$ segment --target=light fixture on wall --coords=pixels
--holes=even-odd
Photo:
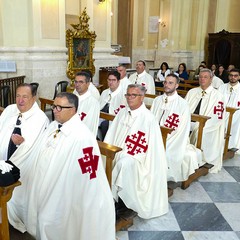
[[[161,17],[158,21],[159,25],[163,27],[166,27],[166,22],[162,20],[161,21]]]

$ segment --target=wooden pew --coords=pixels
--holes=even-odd
[[[0,211],[1,209],[0,218],[0,239],[3,240],[8,240],[10,239],[9,234],[9,228],[7,210],[7,202],[11,199],[14,188],[22,184],[18,180],[17,182],[9,186],[4,187],[0,187]]]
[[[104,142],[98,141],[98,146],[99,144],[100,151],[102,155],[106,156],[106,172],[107,178],[111,189],[112,181],[112,163],[114,159],[116,153],[122,150],[122,149],[116,146],[109,144],[108,144]]]
[[[239,111],[239,108],[226,107],[226,112],[230,113],[229,114],[227,129],[225,136],[225,143],[223,156],[223,160],[230,159],[234,157],[235,153],[238,149],[234,148],[235,149],[230,149],[228,148],[230,136],[231,136],[231,130],[233,115],[238,109]]]
[[[181,188],[184,189],[188,188],[193,181],[197,179],[201,176],[206,176],[204,175],[208,174],[209,170],[212,166],[213,165],[207,163],[195,170],[195,173],[191,174],[186,181],[183,181],[181,185]],[[191,120],[197,122],[199,122],[199,128],[198,132],[197,141],[196,147],[201,150],[202,139],[203,129],[207,120],[211,118],[209,117],[200,115],[192,114],[191,115]]]
[[[46,108],[47,103],[48,105],[52,105],[54,102],[54,100],[50,99],[42,98],[40,97],[39,99],[40,103],[40,107],[43,112],[45,112]]]

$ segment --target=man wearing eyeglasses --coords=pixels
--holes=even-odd
[[[75,89],[73,93],[78,96],[79,102],[78,109],[78,113],[81,120],[87,125],[90,130],[94,135],[95,136],[97,136],[98,124],[99,123],[100,107],[99,101],[95,98],[89,90],[90,82],[91,79],[89,74],[83,71],[81,72],[76,73],[75,79],[74,81]]]
[[[80,119],[77,113],[78,105],[78,98],[75,94],[63,92],[57,95],[52,106],[55,119],[49,126],[38,141],[38,145],[33,149],[31,157],[35,160],[35,165],[32,169],[32,182],[26,195],[25,214],[23,218],[23,222],[26,230],[36,239],[56,239],[60,240],[73,239],[90,240],[105,239],[110,240],[115,239],[115,221],[114,204],[112,196],[103,166],[101,156],[96,139],[87,127]]]
[[[112,190],[113,196],[116,202],[116,209],[117,219],[131,217],[137,213],[139,217],[147,219],[159,216],[167,213],[168,209],[167,182],[167,167],[164,147],[159,126],[153,114],[148,110],[143,102],[146,88],[139,84],[129,84],[125,96],[128,104],[126,108],[121,109],[113,121],[103,142],[115,145],[122,148],[122,151],[116,154],[114,161],[112,176]]]
[[[120,73],[117,71],[112,71],[108,73],[108,78],[107,80],[109,88],[104,90],[101,95],[100,98],[100,107],[101,111],[115,115],[119,112],[120,109],[125,107],[126,103],[124,96],[125,93],[124,90],[120,84]],[[100,134],[98,134],[100,139],[103,140],[105,136],[109,126],[109,121],[100,119],[100,127],[99,125]]]
[[[220,86],[219,90],[224,96],[225,103],[227,107],[240,108],[240,82],[239,84],[240,76],[240,70],[234,68],[229,71],[229,76],[228,74],[229,82],[224,84],[225,85]],[[236,148],[236,149],[240,149],[240,126],[239,122],[240,116],[240,112],[239,110],[234,113],[232,121],[231,131],[231,135],[229,141],[229,149]],[[228,120],[228,116],[226,119],[226,125],[227,127]]]
[[[178,85],[180,81],[178,77],[174,74],[170,74],[165,78],[164,85],[164,94],[154,99],[153,104],[151,108],[151,112],[155,115],[158,121],[160,126],[164,126],[173,129],[172,133],[167,135],[166,154],[168,165],[168,181],[175,182],[179,182],[187,180],[190,175],[195,172],[198,167],[198,161],[201,165],[201,151],[195,148],[193,145],[189,144],[189,135],[190,131],[191,115],[188,103],[185,99],[178,95],[177,91]],[[170,189],[172,187],[169,185]]]
[[[185,98],[189,104],[191,113],[199,114],[210,117],[210,119],[206,121],[206,123],[203,129],[202,139],[203,161],[206,163],[213,165],[213,166],[209,171],[212,173],[216,173],[220,171],[222,167],[222,162],[224,143],[225,112],[225,107],[224,98],[222,94],[211,85],[213,74],[211,70],[205,68],[200,70],[199,78],[199,82],[200,86],[189,90]],[[197,123],[193,123],[191,127],[192,127],[192,131],[190,137],[190,142],[195,146],[197,142],[197,136],[199,128]]]

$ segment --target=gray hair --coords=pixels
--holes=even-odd
[[[209,73],[211,78],[213,78],[214,74],[213,73],[210,69],[206,68],[202,68],[204,69],[201,69],[199,73],[204,72],[208,72]]]
[[[127,89],[134,88],[138,88],[142,94],[143,95],[145,95],[146,91],[147,91],[146,87],[141,85],[142,84],[129,84],[127,88]]]

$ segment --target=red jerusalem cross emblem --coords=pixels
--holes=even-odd
[[[83,112],[81,112],[80,116],[80,120],[83,121],[87,114]]]
[[[172,115],[168,116],[168,117],[165,122],[164,126],[169,128],[173,128],[175,131],[178,127],[179,121],[179,115],[174,113]]]
[[[88,173],[90,173],[90,179],[95,178],[96,178],[96,173],[98,166],[98,164],[99,156],[95,155],[93,155],[93,147],[86,147],[88,148],[84,148],[83,151],[84,157],[83,157],[79,159],[78,160],[80,166],[83,174]]]
[[[218,119],[223,119],[223,110],[224,112],[223,102],[219,101],[217,106],[214,106],[214,115],[215,113],[218,117]]]
[[[136,154],[144,152],[145,154],[146,150],[147,152],[148,146],[146,143],[145,133],[138,131],[137,134],[133,134],[130,136],[128,135],[125,141],[128,151],[127,153],[134,156]]]
[[[125,105],[121,105],[116,109],[115,108],[114,113],[117,114],[118,114],[118,113],[121,109],[125,107]]]

